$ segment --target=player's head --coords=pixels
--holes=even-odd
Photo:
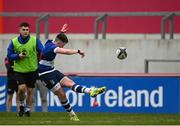
[[[64,33],[60,33],[56,36],[55,41],[56,45],[57,45],[62,48],[68,43],[68,39],[66,35]]]
[[[22,22],[19,26],[19,31],[22,37],[25,38],[28,36],[29,36],[30,32],[30,25],[26,22]]]

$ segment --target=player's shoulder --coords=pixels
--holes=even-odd
[[[48,39],[48,41],[47,39],[45,44],[52,43],[53,43],[53,40]]]
[[[46,48],[54,45],[52,41],[53,40],[47,40],[45,44],[45,46]]]
[[[53,40],[48,39],[45,43],[45,45],[54,45],[53,42]]]
[[[53,42],[52,40],[47,40],[45,44],[45,46],[44,50],[48,51],[52,51],[57,47]]]

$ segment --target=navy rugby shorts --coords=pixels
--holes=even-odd
[[[55,71],[41,75],[40,78],[43,84],[50,90],[52,90],[54,87],[55,86],[62,80],[63,77],[64,79],[65,75],[64,74],[57,70],[55,70]]]

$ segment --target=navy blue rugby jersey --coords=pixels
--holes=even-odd
[[[39,75],[42,75],[47,73],[52,72],[55,70],[54,66],[54,62],[56,55],[55,50],[58,48],[60,48],[54,44],[52,40],[47,40],[47,42],[46,42],[42,52],[41,60],[39,62]]]

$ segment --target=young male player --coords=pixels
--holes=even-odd
[[[70,55],[77,54],[81,55],[82,59],[85,55],[85,53],[84,52],[80,50],[70,49],[64,49],[63,47],[68,43],[68,39],[64,32],[67,30],[67,25],[65,24],[62,29],[61,32],[56,37],[54,41],[52,40],[48,40],[45,44],[44,48],[42,52],[42,56],[40,61],[39,64],[39,75],[41,80],[44,85],[56,95],[58,96],[60,100],[62,105],[70,115],[70,120],[75,121],[79,121],[78,117],[77,116],[70,105],[65,93],[63,87],[67,87],[71,89],[76,92],[81,93],[85,93],[90,94],[91,97],[94,97],[102,93],[106,90],[106,87],[96,88],[89,88],[83,87],[77,84],[69,78],[59,71],[54,68],[54,62],[56,55],[57,54],[61,54]]]
[[[43,46],[40,40],[34,36],[30,35],[30,27],[29,23],[25,22],[21,22],[19,26],[19,36],[13,38],[10,43],[8,47],[8,52],[7,57],[14,62],[13,69],[15,78],[16,78],[18,85],[18,99],[20,103],[19,112],[18,111],[18,116],[21,117],[25,116],[30,117],[30,110],[32,102],[33,90],[33,89],[35,86],[34,84],[37,78],[38,74],[38,54],[40,54],[43,47]],[[24,102],[25,98],[26,100],[26,105]]]

